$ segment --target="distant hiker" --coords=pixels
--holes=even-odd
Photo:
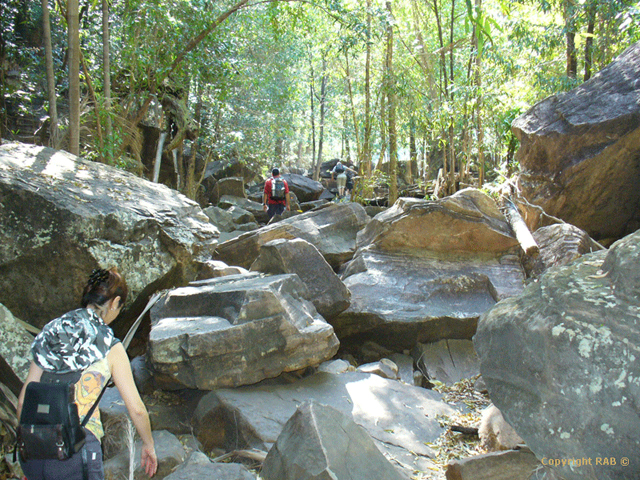
[[[344,197],[348,178],[347,170],[355,174],[358,172],[349,168],[344,165],[339,161],[331,171],[331,178],[337,181],[338,194],[339,198]],[[336,178],[333,176],[336,175]]]
[[[276,214],[281,215],[285,210],[290,211],[290,196],[288,184],[284,179],[280,177],[280,173],[278,168],[274,168],[272,171],[272,178],[266,180],[263,195],[263,208],[267,212],[270,220]]]
[[[337,184],[338,192],[338,197],[340,198],[344,196],[345,189],[346,185],[347,177],[345,170],[345,166],[339,161],[337,163],[331,171],[331,179],[336,180]]]

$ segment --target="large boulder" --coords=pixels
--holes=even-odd
[[[215,184],[209,197],[212,204],[217,204],[223,195],[228,195],[241,198],[247,198],[244,185],[244,181],[242,177],[229,177],[218,180]]]
[[[640,173],[640,84],[637,80],[640,76],[640,42],[630,47],[613,62],[585,83],[569,92],[554,95],[540,102],[513,122],[512,129],[521,144],[516,156],[523,170],[518,179],[523,195],[546,211],[584,230],[597,240],[620,237],[639,228]]]
[[[228,264],[249,268],[259,255],[261,246],[272,240],[301,238],[315,246],[335,270],[343,263],[352,258],[356,248],[356,236],[358,231],[365,226],[369,219],[361,205],[353,203],[344,204],[330,204],[296,216],[278,222],[221,243],[217,248],[214,258],[223,261]]]
[[[276,275],[266,277],[253,273],[244,275],[233,275],[196,282],[190,286],[176,289],[167,293],[151,310],[152,325],[149,339],[148,356],[156,381],[165,388],[193,388],[203,390],[252,384],[267,378],[276,377],[282,373],[317,365],[330,358],[337,352],[339,344],[331,326],[322,319],[310,302],[304,299],[307,295],[306,288],[297,275]]]
[[[279,274],[288,273],[297,274],[306,286],[309,293],[309,299],[314,305],[319,313],[326,319],[331,319],[349,307],[350,299],[350,292],[342,282],[316,248],[305,240],[299,239],[288,240],[280,239],[266,243],[262,247],[258,257],[251,266],[251,270],[269,274]]]
[[[350,307],[331,321],[341,341],[358,344],[365,340],[372,340],[381,345],[396,350],[411,348],[418,342],[431,342],[446,338],[471,339],[475,331],[478,317],[501,299],[520,293],[524,285],[524,273],[518,257],[519,246],[506,221],[493,200],[478,190],[468,189],[439,201],[432,201],[402,198],[391,208],[375,216],[358,236],[358,251],[343,273],[343,281],[352,294]]]
[[[640,416],[637,407],[640,403],[640,328],[638,320],[640,309],[640,231],[615,243],[609,251],[601,251],[583,256],[567,266],[550,269],[519,296],[500,302],[480,319],[474,343],[481,362],[481,371],[493,402],[545,466],[552,465],[558,476],[567,480],[579,479],[604,480],[640,478],[640,462],[637,455],[640,444]],[[571,460],[588,459],[579,465]]]
[[[289,188],[296,196],[300,203],[318,200],[324,189],[322,184],[308,177],[297,174],[290,174],[282,174],[282,177],[287,181]]]
[[[283,385],[264,384],[233,389],[218,389],[203,396],[193,416],[194,431],[206,451],[218,448],[229,450],[244,448],[255,448],[265,451],[269,451],[280,435],[286,423],[302,403],[313,401],[333,407],[349,417],[357,424],[363,427],[381,452],[407,473],[413,474],[415,470],[428,471],[434,467],[435,452],[427,445],[433,442],[445,431],[438,418],[441,414],[449,416],[459,413],[456,409],[443,402],[441,395],[433,391],[407,385],[371,374],[352,372],[337,374],[319,372],[295,382]]]
[[[51,319],[78,306],[82,289],[90,272],[97,267],[117,266],[127,280],[131,300],[130,317],[146,303],[147,295],[154,289],[183,284],[194,278],[201,262],[209,258],[217,244],[218,232],[195,202],[162,185],[153,183],[104,164],[84,160],[68,153],[38,146],[19,144],[0,145],[0,244],[0,301],[18,317],[39,328]]]
[[[600,250],[604,248],[592,239],[586,232],[570,224],[561,223],[539,228],[533,233],[533,237],[539,247],[539,254],[535,257],[524,256],[523,263],[529,277],[538,277],[551,267],[566,265],[585,254]]]
[[[360,480],[382,479],[387,480],[402,480],[406,478],[382,455],[364,429],[355,423],[351,417],[331,407],[312,402],[301,405],[285,425],[282,432],[266,457],[261,473],[263,480],[315,480],[321,478],[331,479]]]

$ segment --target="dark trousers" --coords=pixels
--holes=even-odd
[[[98,439],[86,429],[86,440],[85,444],[81,450],[68,459],[63,461],[55,460],[31,460],[24,462],[20,462],[27,480],[83,480],[83,462],[86,461],[87,474],[88,474],[87,480],[104,480],[104,475],[101,445]]]
[[[270,219],[277,214],[281,215],[284,213],[286,206],[284,203],[269,203],[267,212]]]

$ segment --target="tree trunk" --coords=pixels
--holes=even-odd
[[[367,40],[365,56],[365,118],[364,131],[363,150],[361,162],[361,170],[367,178],[371,177],[372,164],[371,153],[371,113],[370,105],[371,101],[370,82],[371,50],[370,40],[371,16],[371,0],[367,0]]]
[[[586,12],[587,18],[587,36],[585,40],[584,55],[585,68],[584,75],[584,82],[588,81],[592,77],[593,59],[593,40],[595,28],[596,12],[596,5],[595,2],[589,5]]]
[[[56,91],[56,84],[53,61],[49,12],[49,7],[48,0],[42,0],[43,24],[43,40],[45,52],[45,58],[47,81],[47,86],[49,105],[49,146],[55,148],[59,148],[58,141],[59,137],[58,132],[57,98]]]
[[[99,154],[101,160],[104,160],[104,141],[100,119],[100,110],[98,102],[96,97],[91,78],[90,72],[86,64],[84,57],[80,51],[80,56],[81,62],[85,76],[86,83],[89,94],[92,101],[94,105],[94,110],[96,117],[96,129],[98,138]]]
[[[67,14],[68,36],[69,62],[69,107],[70,111],[69,128],[69,152],[75,155],[79,155],[80,96],[79,79],[80,52],[79,33],[79,9],[78,0],[68,0]]]
[[[349,96],[351,108],[352,118],[355,135],[356,145],[356,158],[359,163],[361,158],[362,153],[359,134],[359,127],[357,121],[356,111],[354,102],[353,95],[350,72],[349,60],[347,51],[345,51],[345,60],[346,70],[345,70],[347,82]],[[346,135],[346,128],[345,133]]]
[[[476,27],[475,31],[476,31],[474,38],[476,49],[475,74],[475,81],[477,93],[476,106],[477,135],[478,143],[479,180],[479,189],[483,186],[484,182],[485,172],[484,143],[484,134],[482,116],[482,111],[483,99],[481,91],[482,81],[482,57],[479,48],[480,41],[479,40],[480,30]],[[476,10],[479,14],[482,10],[482,0],[476,0]]]
[[[102,18],[103,52],[103,66],[104,100],[104,107],[106,115],[106,124],[105,133],[108,144],[105,153],[107,160],[111,159],[113,151],[112,142],[111,96],[110,56],[109,2],[109,0],[102,0]]]
[[[312,144],[312,160],[311,165],[313,168],[313,179],[319,182],[319,168],[316,167],[316,136],[315,113],[315,93],[313,84],[313,80],[310,86],[310,113]],[[312,74],[313,76],[313,69]]]
[[[575,6],[574,0],[565,0],[564,5],[565,26],[566,34],[566,75],[570,78],[576,78],[577,72],[577,57],[575,45],[575,23],[573,18],[574,14]]]
[[[324,137],[324,130],[326,111],[326,96],[327,78],[328,76],[326,54],[323,52],[322,63],[321,88],[319,101],[320,103],[320,126],[318,144],[318,155],[315,174],[314,178],[318,181],[320,177],[320,170],[322,162],[323,145]]]
[[[417,169],[417,154],[416,131],[415,119],[412,115],[410,118],[409,139],[409,161],[407,165],[407,174],[406,172],[407,183],[412,184],[413,182],[413,175],[418,172],[413,172],[413,165],[415,164]]]
[[[390,153],[389,174],[390,183],[389,190],[389,206],[393,205],[398,198],[397,177],[398,158],[397,153],[397,139],[396,120],[397,98],[395,81],[393,67],[393,49],[394,45],[393,30],[393,24],[388,20],[387,27],[387,62],[386,66],[387,88],[387,93],[389,101],[388,123],[389,127],[389,149]],[[391,2],[387,0],[386,5],[390,19],[392,16],[392,11]]]

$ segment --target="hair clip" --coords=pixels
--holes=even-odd
[[[100,284],[108,281],[109,277],[109,271],[102,269],[94,269],[88,280],[88,284],[94,287],[96,287]]]

